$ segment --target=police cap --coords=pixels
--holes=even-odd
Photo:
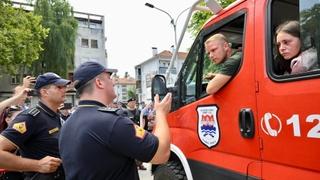
[[[33,88],[38,89],[39,89],[44,86],[51,84],[64,86],[70,84],[70,81],[62,78],[58,75],[52,72],[48,72],[38,76],[36,80],[35,87]]]
[[[128,99],[127,103],[128,101],[128,103],[132,101],[136,101],[136,99],[135,98],[131,98],[129,99]]]
[[[84,85],[89,81],[98,75],[104,72],[113,73],[118,71],[115,69],[108,69],[96,62],[88,61],[86,62],[81,64],[79,67],[75,69],[74,74],[75,88],[78,89]]]

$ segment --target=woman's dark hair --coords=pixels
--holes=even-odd
[[[300,26],[298,21],[292,20],[290,21],[286,21],[281,24],[277,27],[275,35],[275,39],[280,32],[284,32],[300,39]],[[291,64],[291,60],[286,60],[280,55],[278,47],[277,48],[276,52],[277,52],[276,56],[274,60],[273,67],[275,73],[279,75],[283,75],[286,72],[291,73],[291,69],[290,64]]]
[[[276,30],[276,37],[280,32],[284,32],[289,34],[300,39],[300,26],[298,21],[290,20],[292,21],[286,21],[279,25]]]
[[[274,59],[273,64],[274,62],[273,67],[274,73],[278,75],[284,75],[286,71],[287,72],[290,74],[292,70],[291,71],[290,63],[291,65],[291,60],[285,60],[278,52]]]

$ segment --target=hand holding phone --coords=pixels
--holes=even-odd
[[[28,96],[37,96],[37,94],[36,90],[32,89],[30,89],[27,93]]]
[[[34,84],[36,82],[36,78],[31,76],[27,76],[23,78],[23,87],[27,88],[31,88],[29,87]]]

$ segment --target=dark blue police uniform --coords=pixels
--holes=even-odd
[[[45,105],[40,101],[37,106],[33,108],[24,111],[17,116],[1,134],[1,135],[9,140],[16,145],[22,157],[39,160],[47,156],[51,156],[59,158],[58,142],[59,134],[61,126],[60,120],[60,116]],[[53,173],[53,177],[57,177],[54,179],[60,179],[58,178],[64,174],[61,167],[57,172]],[[38,173],[27,173],[27,176],[32,176],[36,175],[39,176]]]
[[[71,115],[62,128],[59,141],[60,154],[63,161],[66,174],[66,179],[71,180],[112,180],[135,180],[139,179],[136,165],[134,159],[147,162],[151,160],[155,154],[158,148],[159,142],[157,137],[136,125],[128,118],[118,115],[115,109],[109,109],[99,102],[91,100],[84,100],[79,102],[79,108]]]

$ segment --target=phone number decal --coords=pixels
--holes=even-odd
[[[261,123],[260,123],[262,131],[266,134],[273,137],[277,137],[280,134],[283,127],[280,118],[276,115],[272,113],[268,112],[264,114],[264,115],[261,119]],[[317,122],[312,128],[308,130],[307,137],[308,138],[320,138],[320,114],[312,114],[308,116],[307,117],[305,121],[307,123],[312,123]],[[302,120],[300,120],[300,118],[298,114],[293,114],[290,118],[286,120],[286,125],[288,126],[292,126],[292,128],[293,136],[297,137],[301,137],[301,126],[300,124]]]

